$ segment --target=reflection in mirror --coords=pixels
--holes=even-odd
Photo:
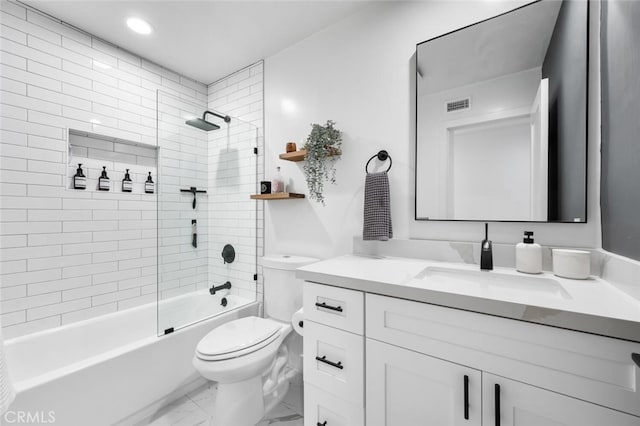
[[[419,44],[416,53],[416,220],[469,220],[567,222],[586,222],[587,15],[589,2],[542,0],[499,16]]]

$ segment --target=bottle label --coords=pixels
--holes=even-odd
[[[145,184],[145,192],[148,193],[154,193],[154,183],[150,183],[148,182],[146,183]]]
[[[123,181],[122,184],[122,191],[125,192],[131,192],[132,190],[133,184],[132,186],[132,181]]]
[[[86,177],[74,177],[74,188],[77,189],[86,189]]]
[[[99,181],[99,190],[107,190],[107,192],[110,188],[110,181],[106,179],[100,178]]]

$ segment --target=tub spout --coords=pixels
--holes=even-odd
[[[231,289],[231,283],[228,281],[223,284],[216,287],[214,284],[209,290],[209,291],[211,295],[215,295],[217,291],[225,289]]]

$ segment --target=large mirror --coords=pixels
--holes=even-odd
[[[416,60],[416,220],[462,220],[552,222],[586,222],[588,2],[577,0],[542,0],[470,26],[418,44]]]

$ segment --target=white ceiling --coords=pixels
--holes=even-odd
[[[167,68],[206,84],[211,83],[235,71],[273,54],[346,17],[369,5],[371,1],[316,1],[308,0],[286,1],[229,1],[207,0],[193,1],[163,0],[130,1],[112,0],[92,1],[22,0],[27,4],[65,22]],[[126,27],[125,20],[131,16],[143,18],[153,26],[154,32],[148,36],[137,35]]]

